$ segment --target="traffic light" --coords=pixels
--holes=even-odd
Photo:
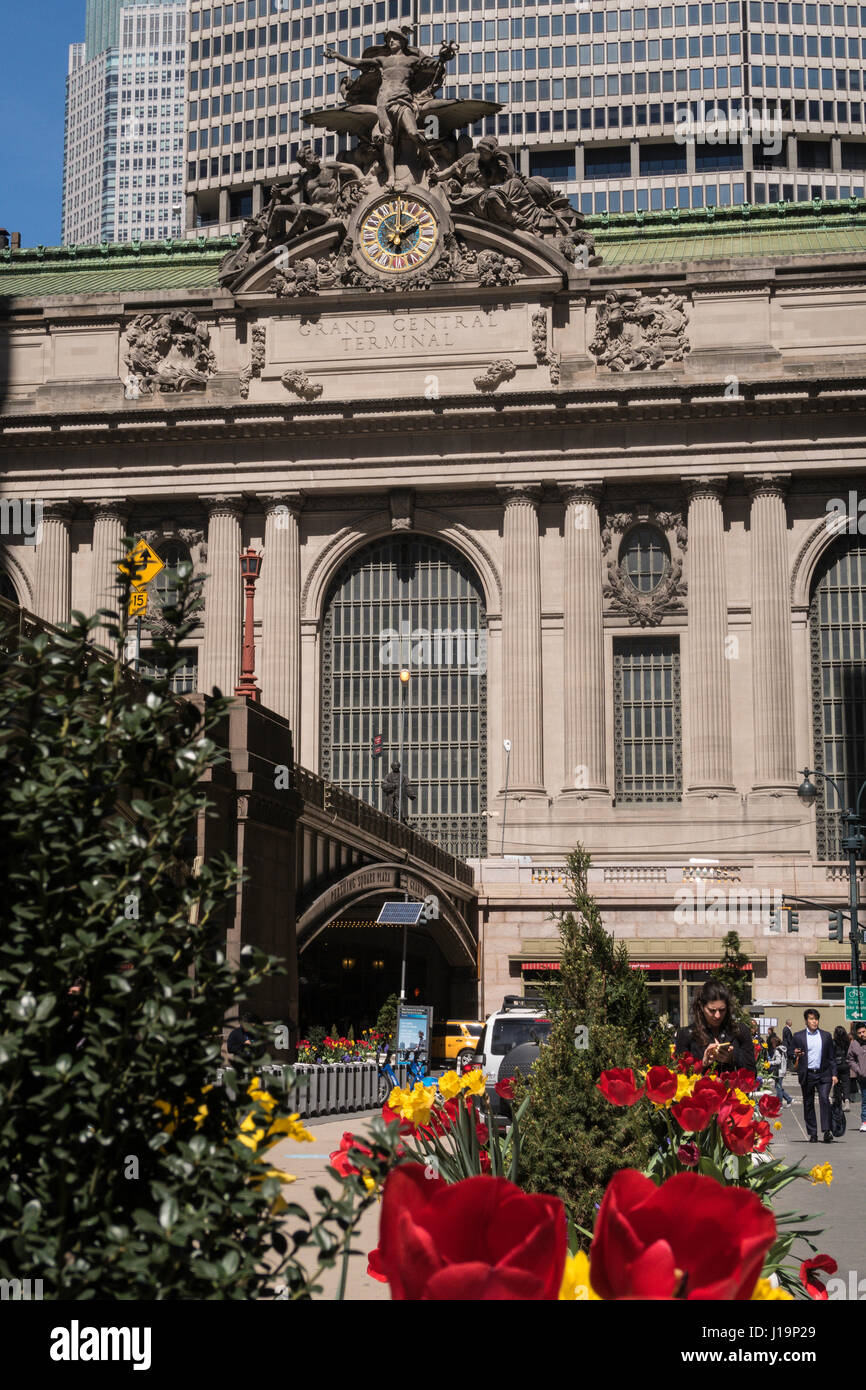
[[[383,735],[379,734],[372,737],[372,742],[371,753],[373,758],[376,758],[382,755],[383,749]]]
[[[828,939],[842,943],[844,939],[844,913],[840,910],[829,913],[828,922]]]
[[[787,929],[788,933],[798,933],[799,929],[798,925],[799,917],[799,913],[791,908],[786,908],[787,918]]]
[[[781,931],[781,920],[783,908],[779,907],[772,907],[769,911],[769,931],[777,933]]]

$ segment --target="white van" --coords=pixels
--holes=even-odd
[[[527,1000],[518,996],[506,996],[502,1009],[490,1015],[486,1021],[483,1032],[476,1049],[474,1061],[484,1072],[485,1082],[488,1087],[497,1083],[504,1058],[514,1047],[531,1041],[533,1033],[540,1039],[547,1039],[553,1024],[545,1014],[543,1002],[539,1000]]]

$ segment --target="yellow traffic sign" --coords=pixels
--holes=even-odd
[[[128,608],[129,616],[142,616],[147,610],[148,596],[145,590],[134,589],[131,593]]]
[[[123,570],[131,560],[134,570],[132,577],[132,584],[134,588],[139,588],[149,584],[166,565],[144,539],[140,539],[117,568]]]

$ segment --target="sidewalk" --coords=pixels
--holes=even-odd
[[[375,1112],[309,1118],[303,1122],[314,1136],[313,1144],[283,1140],[268,1153],[273,1165],[295,1175],[298,1180],[282,1189],[287,1202],[296,1202],[312,1214],[319,1208],[313,1190],[322,1184],[337,1194],[341,1185],[327,1173],[330,1153],[337,1149],[344,1131],[362,1134],[367,1122]],[[353,1242],[353,1250],[361,1253],[351,1255],[345,1296],[348,1301],[391,1301],[387,1285],[366,1275],[367,1253],[376,1246],[378,1238],[379,1206],[378,1202],[365,1212],[359,1231]],[[316,1296],[318,1300],[334,1299],[339,1285],[340,1264],[333,1269],[324,1271],[320,1279],[323,1293]],[[316,1252],[314,1247],[301,1252],[301,1261],[307,1270],[315,1269]],[[295,1228],[296,1218],[286,1218],[287,1235]]]

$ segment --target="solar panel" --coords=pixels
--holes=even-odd
[[[394,925],[415,925],[419,922],[423,909],[423,902],[389,902],[384,905],[377,919],[377,924]]]

